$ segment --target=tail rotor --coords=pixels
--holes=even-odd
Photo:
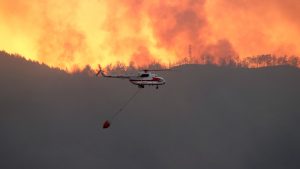
[[[101,65],[99,63],[98,67],[99,69],[95,75],[98,76],[99,76],[99,75],[102,71]]]

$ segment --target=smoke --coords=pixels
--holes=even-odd
[[[136,53],[133,54],[131,60],[132,60],[132,64],[134,64],[131,66],[148,66],[150,62],[151,63],[155,62],[151,57],[149,52],[147,48],[143,46],[141,46]],[[138,65],[134,65],[135,62],[139,64]]]
[[[215,37],[227,39],[238,53],[242,57],[257,55],[265,53],[270,53],[280,55],[299,55],[300,51],[299,47],[297,45],[300,41],[300,35],[299,28],[300,20],[294,16],[300,15],[296,12],[299,7],[299,2],[294,0],[283,1],[277,0],[257,1],[259,0],[249,1],[228,0],[224,1],[218,0],[213,1],[207,1],[206,5],[207,17],[208,19]]]
[[[299,30],[300,24],[299,14],[300,2],[293,0],[282,1],[278,0],[257,1],[215,0],[208,1],[202,0],[169,1],[117,0],[108,1],[102,0],[94,0],[86,1],[72,0],[64,2],[55,0],[48,0],[42,1],[0,0],[0,48],[12,53],[18,53],[29,59],[45,63],[52,66],[73,71],[74,67],[81,69],[88,65],[94,68],[99,64],[106,65],[120,63],[127,65],[132,63],[137,66],[143,66],[150,62],[157,62],[161,64],[175,63],[189,56],[188,47],[192,45],[192,59],[198,63],[204,63],[203,58],[210,56],[213,63],[219,64],[225,61],[268,53],[275,55],[300,55],[300,47],[296,44],[300,44],[300,34]]]

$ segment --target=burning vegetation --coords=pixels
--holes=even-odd
[[[14,0],[0,0],[0,49],[12,53],[18,53],[26,58],[71,72],[84,69],[87,65],[96,70],[98,63],[104,66],[121,64],[130,67],[145,67],[153,63],[165,66],[189,63],[227,65],[231,65],[247,67],[256,67],[288,64],[299,67],[300,45],[300,29],[299,10],[300,2],[296,0],[270,0],[262,1],[256,0],[250,1],[228,0],[178,0],[154,1],[132,0],[114,0],[110,1],[102,0],[81,1],[77,0],[64,1],[50,0],[41,1],[37,0],[26,1]]]

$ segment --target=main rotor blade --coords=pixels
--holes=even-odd
[[[175,71],[175,69],[143,69],[142,71],[146,72],[150,71],[154,72],[159,71]]]

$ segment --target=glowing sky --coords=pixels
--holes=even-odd
[[[105,65],[120,62],[127,65],[131,62],[137,66],[142,66],[154,61],[164,64],[174,63],[188,56],[189,44],[192,48],[192,55],[196,61],[204,55],[214,55],[217,64],[218,58],[239,56],[240,58],[267,53],[279,55],[300,55],[300,1],[296,0],[250,0],[154,0],[148,1],[144,0],[91,0],[87,1],[77,0],[62,1],[58,0],[0,0],[0,49],[12,53],[17,53],[29,59],[45,63],[48,65],[70,70],[76,67],[81,68],[88,64],[95,68],[97,64]]]

